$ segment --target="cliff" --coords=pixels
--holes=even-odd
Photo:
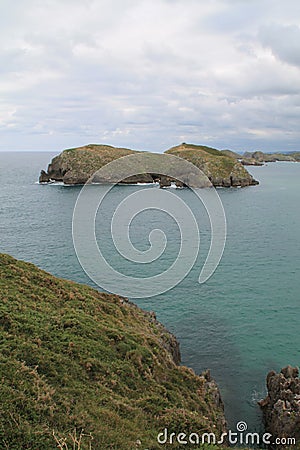
[[[223,152],[219,150],[209,147],[183,143],[179,146],[173,147],[166,152],[190,161],[204,172],[215,187],[231,187],[255,185],[258,184],[239,161]]]
[[[293,152],[288,154],[293,158],[294,158],[295,161],[300,162],[300,152]]]
[[[111,146],[90,144],[82,147],[65,150],[51,161],[46,172],[42,170],[39,180],[42,184],[53,181],[61,181],[65,184],[84,184],[95,172],[108,163],[118,158],[139,152],[123,148],[116,148]],[[180,146],[174,147],[166,152],[184,158],[198,166],[211,181],[214,186],[222,186],[226,187],[235,186],[245,186],[258,184],[246,170],[241,163],[227,156],[220,151],[208,147],[198,146],[187,144],[181,144]],[[161,186],[165,187],[171,184],[171,181],[176,181],[160,175],[145,172],[123,180],[123,183],[150,183],[156,181],[160,182]],[[109,183],[110,179],[103,180]],[[159,159],[159,153],[155,156]]]
[[[40,182],[49,182],[50,180],[61,181],[67,184],[84,184],[93,174],[97,170],[116,159],[136,153],[135,151],[124,148],[117,148],[106,145],[89,144],[85,146],[71,149],[63,150],[58,156],[54,157],[48,167],[47,172],[42,171],[40,177]],[[154,180],[146,174],[138,178],[137,181],[151,182]]]
[[[234,152],[230,150],[221,150],[222,153],[227,156],[239,161],[243,165],[245,166],[250,165],[261,166],[264,164],[251,156],[250,152],[248,157],[245,157],[245,156],[238,153]]]
[[[19,261],[7,255],[0,254],[0,306],[1,310],[0,371],[1,380],[0,437],[1,448],[20,449],[26,448],[44,450],[57,447],[64,442],[72,449],[76,439],[82,439],[80,449],[106,449],[161,448],[157,443],[157,434],[167,427],[170,432],[214,432],[219,436],[225,427],[223,406],[218,389],[207,373],[199,376],[190,369],[179,365],[180,357],[178,342],[155,318],[155,314],[143,311],[127,300],[118,296],[99,292],[89,287],[54,277],[31,264]]]
[[[290,366],[286,366],[279,374],[272,370],[267,376],[267,385],[268,393],[267,397],[259,402],[262,409],[266,431],[272,434],[274,443],[276,438],[295,438],[298,444],[300,437],[300,387],[299,370]],[[286,448],[286,445],[278,445],[277,448]]]

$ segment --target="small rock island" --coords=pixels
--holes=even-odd
[[[60,181],[67,185],[84,184],[99,169],[109,163],[121,157],[141,152],[123,148],[118,148],[107,145],[90,144],[88,145],[62,151],[58,156],[54,157],[48,167],[47,172],[42,169],[39,179],[39,183],[47,183],[55,181]],[[214,187],[241,187],[255,185],[259,183],[249,173],[240,161],[228,155],[222,151],[209,147],[183,143],[168,150],[164,153],[180,157],[192,163],[200,169],[209,179]],[[159,182],[161,187],[169,187],[173,181],[181,187],[179,183],[165,176],[159,174],[147,173],[142,173],[121,181],[125,184],[140,183],[148,183]],[[160,154],[155,154],[158,158]]]

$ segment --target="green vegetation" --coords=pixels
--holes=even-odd
[[[94,172],[114,160],[137,152],[129,149],[121,148],[117,148],[107,145],[102,145],[90,144],[86,146],[64,150],[61,154],[54,158],[48,168],[49,175],[54,179],[60,179],[69,184],[77,183],[85,183]]]
[[[244,186],[253,184],[257,184],[240,162],[233,158],[228,156],[223,152],[209,147],[183,143],[166,151],[167,154],[171,154],[188,160],[202,170],[208,177],[214,186],[237,186],[239,185]]]
[[[122,148],[117,148],[106,145],[90,144],[82,147],[64,150],[61,154],[55,157],[48,166],[48,172],[41,171],[40,182],[48,182],[52,180],[62,181],[66,184],[84,184],[94,175],[93,182],[104,183],[112,183],[116,182],[115,173],[115,167],[106,167],[105,173],[95,174],[95,172],[109,163],[122,157],[133,154],[139,154],[140,152]],[[214,186],[222,186],[226,187],[235,186],[247,186],[257,183],[240,163],[236,160],[222,151],[210,147],[191,144],[182,144],[167,151],[164,153],[176,155],[193,163],[200,168],[205,175],[209,178]],[[127,164],[130,173],[132,169],[134,174],[121,182],[128,183],[149,183],[160,180],[159,172],[151,173],[147,173],[146,164],[145,166],[141,160],[136,167],[131,167],[132,161],[123,160],[124,167]],[[151,159],[156,161],[156,165],[159,171],[160,164],[158,158],[162,158],[161,154],[142,152],[144,156],[148,155]]]
[[[172,153],[172,150],[179,149],[181,150],[188,149],[200,151],[203,151],[212,155],[217,156],[224,156],[223,152],[214,148],[206,146],[193,144],[192,144],[183,143],[179,146],[174,147],[170,149],[165,153]]]
[[[192,370],[176,365],[171,353],[176,347],[176,340],[151,314],[143,311],[119,296],[101,293],[86,286],[56,278],[28,263],[18,261],[7,255],[0,254],[0,339],[1,408],[0,413],[0,448],[14,450],[42,450],[58,448],[76,448],[97,450],[112,449],[128,450],[137,448],[148,449],[162,448],[156,443],[157,434],[166,427],[171,431],[195,432],[199,433],[213,431],[219,435],[224,425],[223,409],[216,401],[216,388],[202,376],[196,376]],[[73,445],[81,437],[81,444]]]

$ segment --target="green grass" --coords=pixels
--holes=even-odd
[[[85,146],[66,150],[52,160],[48,168],[48,174],[51,179],[62,181],[66,184],[84,184],[97,171],[111,162],[125,156],[135,154],[139,154],[140,152],[124,148],[117,148],[107,145],[90,144]],[[228,186],[247,185],[252,184],[252,178],[245,168],[236,160],[222,151],[210,147],[185,143],[167,150],[165,153],[175,155],[191,162],[197,166],[211,181],[214,186]],[[151,174],[147,174],[146,166],[141,161],[137,167],[127,167],[130,169],[135,169],[138,175],[130,180],[130,182],[152,182],[153,178]],[[116,167],[106,167],[105,173],[99,174],[93,181],[113,183],[116,181]],[[144,156],[149,155],[153,158],[158,159],[163,157],[159,154],[155,154],[147,152],[143,152]],[[132,161],[123,160],[123,164],[133,165]],[[161,167],[158,161],[157,168]],[[156,171],[155,174],[160,173]]]
[[[166,151],[167,154],[171,154],[180,157],[189,161],[202,170],[204,174],[208,176],[214,186],[226,185],[229,187],[234,179],[234,185],[245,185],[252,184],[252,178],[246,169],[242,165],[242,164],[235,159],[227,155],[223,152],[209,147],[190,144],[182,144]]]
[[[182,150],[189,149],[203,151],[209,154],[216,156],[226,156],[221,151],[211,147],[200,145],[183,143],[182,144],[167,151],[167,152],[171,153],[171,151],[177,149]]]
[[[195,432],[213,431],[220,432],[223,415],[222,409],[215,406],[213,399],[213,388],[208,387],[204,377],[195,375],[189,368],[176,366],[167,347],[174,338],[148,314],[118,296],[101,293],[86,286],[56,278],[28,263],[18,261],[7,255],[0,255],[0,373],[1,379],[0,448],[13,450],[30,449],[42,450],[56,448],[53,432],[57,439],[65,439],[71,449],[75,431],[79,435],[84,430],[81,449],[89,448],[90,441],[93,449],[135,449],[137,440],[141,441],[143,450],[160,448],[156,441],[157,434],[166,427],[171,431]]]

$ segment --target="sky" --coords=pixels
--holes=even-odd
[[[161,152],[182,142],[201,144],[223,149],[227,148],[237,151],[300,151],[300,0],[17,0],[0,0],[0,150],[44,150],[57,151],[90,143],[102,143],[142,150]]]

